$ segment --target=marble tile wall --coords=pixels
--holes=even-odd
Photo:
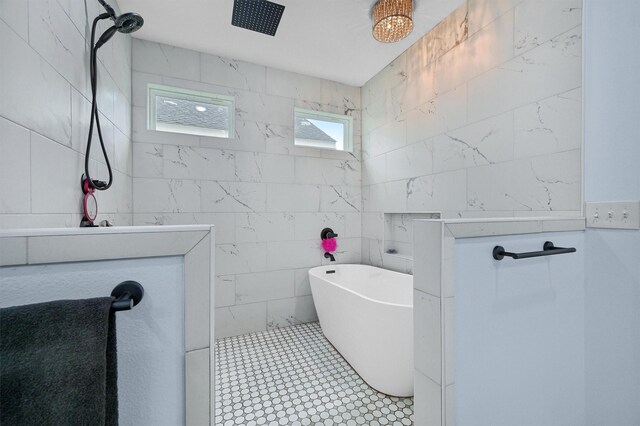
[[[362,166],[363,228],[362,262],[406,272],[412,271],[412,262],[385,254],[381,235],[385,212],[441,212],[443,218],[554,215],[571,215],[581,212],[582,42],[581,38],[582,0],[469,0],[374,77],[362,88],[363,128]]]
[[[360,88],[179,48],[135,39],[133,43],[133,195],[134,225],[212,223],[216,228],[216,337],[224,337],[317,320],[307,276],[308,269],[326,262],[320,247],[320,231],[327,226],[339,234],[337,263],[361,263],[361,139]],[[234,139],[227,139],[148,131],[146,121],[147,83],[157,83],[236,97],[236,130]],[[293,141],[293,107],[299,107],[354,116],[354,152],[350,153],[295,147]]]
[[[65,227],[78,227],[82,216],[80,178],[84,171],[84,155],[90,114],[89,51],[90,27],[93,18],[103,12],[98,2],[91,0],[2,0],[0,9],[0,153],[0,228]],[[99,220],[107,219],[119,225],[130,225],[132,221],[131,67],[131,37],[117,33],[98,53],[99,86],[98,103],[105,144],[114,170],[114,184],[107,192],[98,194]],[[93,145],[91,167],[96,178],[107,179],[106,167],[98,146]],[[99,34],[107,28],[108,21],[98,27]]]

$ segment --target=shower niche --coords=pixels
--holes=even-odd
[[[424,219],[440,219],[442,215],[438,212],[413,212],[409,213],[384,213],[384,251],[385,255],[396,256],[408,259],[413,259],[413,221]]]

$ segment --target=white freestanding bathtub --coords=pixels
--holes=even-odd
[[[321,327],[325,336],[356,371],[371,387],[385,394],[396,396],[413,396],[413,276],[364,265],[345,264],[320,266],[309,270],[309,274],[312,293]]]

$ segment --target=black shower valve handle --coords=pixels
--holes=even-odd
[[[331,228],[324,228],[321,232],[321,239],[327,239],[334,238],[338,237],[338,234],[334,232]]]

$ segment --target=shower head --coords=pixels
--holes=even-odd
[[[96,50],[102,46],[117,32],[128,34],[136,31],[141,28],[144,23],[144,19],[139,14],[130,12],[119,15],[116,17],[109,15],[114,21],[114,25],[106,30],[99,39],[95,46]],[[105,19],[107,18],[105,13]]]
[[[129,12],[130,13],[125,13],[119,16],[114,19],[117,30],[122,33],[128,34],[136,31],[142,27],[144,23],[144,19],[137,13]]]

